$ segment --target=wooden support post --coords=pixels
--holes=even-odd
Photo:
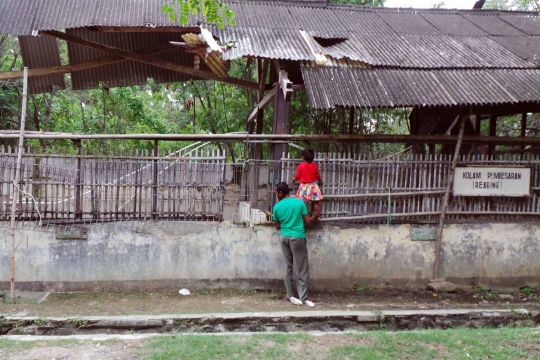
[[[284,87],[289,83],[286,71],[279,71],[279,79],[275,86],[274,108],[273,129],[273,134],[288,134],[288,116],[290,101],[290,97],[287,97],[287,91],[284,91]],[[269,175],[270,177],[269,181],[272,185],[271,189],[274,189],[275,185],[280,182],[282,177],[280,161],[288,149],[288,145],[283,143],[279,144],[274,143],[271,147],[271,160],[273,160],[273,171],[271,171]],[[275,196],[275,192],[272,191],[272,205],[276,201]],[[292,92],[292,87],[290,87],[290,92]]]
[[[158,194],[158,161],[157,159],[153,161],[153,180],[152,185],[153,183],[152,190],[152,219],[157,219]],[[154,142],[154,149],[153,154],[155,158],[159,157],[158,142],[156,139]]]
[[[25,126],[27,102],[28,78],[28,70],[25,66],[23,77],[23,92],[21,114],[20,128],[17,160],[15,176],[13,183],[13,195],[12,197],[10,227],[11,232],[10,253],[10,296],[13,302],[15,299],[15,232],[17,212],[18,205],[17,201],[19,190],[19,185],[21,174],[22,160],[24,149],[24,142]]]
[[[81,140],[75,140],[73,141],[77,148],[77,170],[75,190],[75,219],[82,219],[83,212],[82,208],[81,199],[82,195],[81,176],[82,171],[81,144]]]
[[[430,159],[434,159],[435,153],[436,153],[436,149],[435,144],[429,144],[428,146],[429,156],[432,158]]]
[[[278,81],[275,86],[274,109],[273,130],[273,134],[288,134],[288,116],[290,101],[287,100],[283,91],[281,87],[281,81]],[[286,144],[274,144],[271,159],[275,161],[279,161],[286,152],[287,146]],[[286,72],[282,71],[279,78],[286,77]]]
[[[495,115],[490,115],[489,122],[489,136],[491,137],[496,136],[496,126],[497,116]],[[490,156],[493,155],[496,149],[496,145],[489,145],[488,151],[488,155]]]
[[[354,128],[355,112],[355,108],[353,107],[349,109],[349,134],[351,134],[351,136],[354,132]]]
[[[268,60],[257,59],[257,74],[259,87],[258,90],[258,98],[256,128],[255,130],[257,134],[263,134],[264,116],[264,99],[266,98],[264,94],[268,69],[270,61]],[[251,196],[251,208],[257,208],[258,198],[258,192],[260,181],[260,162],[256,161],[254,163],[253,176],[253,180]],[[262,143],[255,143],[253,151],[253,160],[260,160],[263,158],[262,149]],[[270,103],[271,99],[267,102]]]
[[[441,213],[438,227],[437,236],[435,247],[435,257],[433,271],[433,279],[440,278],[440,266],[442,243],[442,238],[448,204],[450,195],[453,185],[455,171],[459,157],[466,122],[468,121],[470,115],[462,115],[460,120],[460,126],[458,138],[455,149],[454,157],[452,163],[445,194],[441,210]]]
[[[413,116],[411,117],[410,124],[410,131],[412,135],[417,135],[419,131],[418,126],[419,128],[419,121],[420,111],[417,107],[413,112]],[[418,148],[420,144],[416,143],[412,143],[412,154],[416,154],[420,153]]]
[[[268,70],[270,61],[265,59],[264,61],[260,60],[259,59],[259,63],[262,62],[261,69],[261,71],[258,75],[259,88],[258,91],[258,99],[259,103],[263,102],[265,89],[267,74]],[[261,135],[263,132],[264,118],[264,113],[263,109],[259,109],[257,116],[257,120],[256,133]],[[260,159],[257,156],[256,159]],[[254,153],[257,155],[257,152]]]
[[[353,107],[352,106],[349,110],[349,127],[348,131],[351,136],[354,132],[355,112],[355,108]],[[352,155],[353,149],[353,143],[349,143],[348,146],[349,151]]]
[[[527,113],[522,113],[521,122],[520,136],[524,138],[525,137],[526,137],[527,116]],[[521,160],[523,160],[525,148],[527,147],[523,146],[522,145]]]
[[[479,114],[475,115],[475,136],[481,136],[481,116],[482,115]]]

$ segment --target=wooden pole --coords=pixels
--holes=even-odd
[[[489,136],[491,137],[495,137],[496,135],[496,126],[497,116],[495,115],[491,115],[489,119]],[[496,146],[494,145],[489,145],[489,148],[488,153],[490,156],[493,155],[496,149]]]
[[[375,134],[371,135],[355,134],[261,134],[142,134],[85,134],[38,132],[25,132],[25,139],[70,140],[102,140],[106,139],[121,140],[148,140],[171,141],[234,141],[252,143],[258,142],[269,143],[288,143],[294,141],[333,142],[356,142],[368,143],[372,142],[387,143],[405,143],[416,142],[422,144],[443,144],[454,145],[459,137],[454,135],[411,135]],[[532,137],[484,136],[479,138],[475,136],[465,136],[461,139],[463,144],[476,144],[504,146],[540,145],[540,138]],[[11,131],[0,131],[0,139],[19,139],[19,134]]]
[[[27,101],[28,70],[25,66],[23,77],[23,93],[21,113],[20,129],[17,162],[13,190],[13,194],[11,212],[11,222],[10,226],[11,232],[10,255],[10,273],[11,277],[10,286],[10,295],[13,302],[15,299],[15,232],[16,222],[17,204],[16,200],[18,197],[18,190],[20,179],[23,151],[24,153],[24,140],[25,124]]]
[[[81,176],[82,169],[81,146],[81,140],[75,140],[74,143],[77,148],[77,173],[76,177],[75,196],[75,219],[82,219],[83,214],[81,200],[82,195]]]
[[[527,113],[523,113],[521,119],[521,123],[520,136],[524,138],[525,137],[526,137],[527,116]],[[525,148],[525,146],[522,146],[521,160],[523,160]]]
[[[158,194],[158,159],[154,160],[153,167],[153,174],[152,199],[152,219],[157,219]],[[158,142],[156,139],[154,142],[154,157],[157,158],[159,155]]]
[[[447,187],[444,197],[439,223],[435,248],[435,258],[433,270],[433,278],[440,278],[440,263],[442,243],[442,238],[446,215],[446,211],[448,206],[449,199],[453,184],[454,179],[455,171],[459,157],[465,126],[466,122],[470,116],[465,115],[461,117],[461,120],[458,138],[455,149],[454,157],[452,163],[450,173],[448,180]]]

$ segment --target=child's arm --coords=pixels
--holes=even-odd
[[[296,174],[295,175],[292,179],[293,183],[294,182],[300,179],[301,178],[302,170],[302,164],[300,164],[297,168]]]
[[[318,180],[319,186],[323,186],[323,182],[317,165],[316,172],[316,179]]]

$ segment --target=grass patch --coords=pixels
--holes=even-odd
[[[540,358],[540,330],[532,328],[525,329],[504,328],[500,329],[467,329],[433,330],[392,333],[381,331],[350,335],[344,334],[313,336],[306,334],[277,334],[273,335],[259,334],[248,336],[202,336],[194,335],[161,337],[152,339],[144,349],[145,359],[150,360],[179,359],[278,359],[304,358],[329,359],[420,359],[536,359]]]
[[[38,345],[46,344],[48,346],[71,347],[78,345],[80,342],[79,340],[71,339],[64,339],[41,341],[19,341],[8,339],[4,339],[0,338],[0,353],[1,355],[3,350],[18,351],[31,349]]]
[[[475,287],[475,291],[481,294],[487,298],[490,298],[494,296],[491,292],[490,289],[484,288],[480,286],[476,286],[478,287]]]
[[[186,359],[198,360],[207,359],[287,359],[290,355],[287,349],[287,343],[292,337],[285,334],[277,334],[275,335],[255,335],[247,337],[219,336],[203,336],[193,335],[162,337],[155,338],[145,349],[149,355],[145,359],[151,360]]]
[[[524,294],[529,295],[535,292],[534,289],[534,288],[527,286],[525,287],[524,287],[520,289],[520,293]]]

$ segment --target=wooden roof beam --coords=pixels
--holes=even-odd
[[[405,143],[415,142],[427,144],[444,144],[455,145],[458,137],[453,135],[446,136],[436,135],[403,135],[381,134],[368,135],[354,134],[350,135],[336,134],[215,134],[82,134],[39,132],[29,132],[25,135],[25,139],[66,139],[79,140],[102,139],[116,139],[175,141],[242,141],[253,142],[257,141],[270,142],[310,141],[317,142],[353,142]],[[463,144],[473,144],[521,146],[526,145],[540,146],[540,137],[489,137],[463,136]],[[0,131],[0,139],[19,139],[19,131],[8,130]]]
[[[255,108],[248,118],[247,121],[248,124],[252,122],[253,122],[256,117],[258,112],[263,110],[270,105],[275,95],[275,88],[274,88],[269,92],[268,92]]]
[[[95,31],[110,33],[155,33],[157,32],[162,33],[166,32],[181,33],[200,33],[201,31],[200,27],[196,26],[194,27],[172,26],[151,27],[147,26],[124,27],[106,26],[93,26],[88,28]]]
[[[28,69],[28,77],[36,77],[57,74],[62,74],[86,70],[116,63],[127,61],[130,60],[123,57],[117,56],[109,56],[87,61],[59,66],[52,67]],[[137,53],[147,55],[154,55],[179,49],[172,45],[166,44],[150,48],[134,51]],[[23,71],[13,71],[9,72],[0,72],[0,81],[21,78],[23,75]]]
[[[221,77],[212,72],[192,68],[182,65],[173,63],[150,56],[141,54],[131,51],[124,50],[86,40],[76,36],[54,30],[47,30],[40,33],[90,48],[108,53],[109,55],[119,56],[136,61],[158,67],[164,68],[169,70],[187,74],[197,77],[209,80],[213,80],[258,90],[258,83],[229,77]]]

